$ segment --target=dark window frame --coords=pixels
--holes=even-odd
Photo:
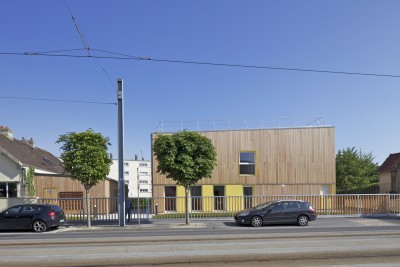
[[[0,182],[0,198],[11,198],[18,197],[18,183],[16,182]]]
[[[257,155],[256,151],[240,151],[239,154],[239,175],[242,176],[256,176],[257,172]],[[251,153],[253,154],[252,159],[250,159],[246,156]]]

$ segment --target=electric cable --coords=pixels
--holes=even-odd
[[[41,101],[58,102],[76,103],[91,104],[112,105],[117,105],[117,103],[107,102],[86,101],[76,100],[57,99],[41,98],[22,97],[10,96],[0,96],[0,99],[8,99],[27,100]]]

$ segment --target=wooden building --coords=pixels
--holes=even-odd
[[[212,131],[198,131],[202,135],[208,137],[216,148],[217,158],[217,164],[212,173],[212,178],[201,179],[197,185],[192,187],[191,192],[192,197],[248,197],[260,195],[290,195],[335,194],[336,190],[335,157],[335,127],[313,127],[286,128],[268,129]],[[184,197],[184,189],[176,186],[173,180],[157,173],[157,159],[153,153],[152,160],[153,197]],[[175,210],[176,204],[158,203],[160,210]],[[169,133],[153,133],[152,142],[160,135]],[[220,209],[216,204],[208,209]]]
[[[400,153],[395,153],[389,155],[383,163],[378,170],[379,178],[379,193],[384,194],[388,193],[392,193],[396,194],[400,192]]]

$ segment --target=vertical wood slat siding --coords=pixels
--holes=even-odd
[[[35,180],[36,196],[40,198],[47,198],[44,194],[44,189],[49,189],[53,188],[57,191],[57,195],[60,192],[85,192],[84,188],[80,182],[76,180],[72,180],[70,177],[56,176],[45,176],[35,175],[34,180]],[[90,190],[90,197],[98,198],[105,197],[115,197],[114,191],[117,187],[117,183],[108,180],[101,181]]]
[[[218,131],[199,132],[200,134],[209,138],[216,148],[218,166],[213,170],[211,179],[203,179],[197,184],[212,184],[217,185],[234,184],[257,185],[265,185],[261,191],[282,191],[277,185],[285,185],[284,189],[290,188],[291,192],[308,192],[305,186],[315,187],[315,192],[319,192],[321,184],[335,184],[335,127],[311,127],[309,128],[274,129]],[[257,171],[256,176],[239,176],[239,155],[240,151],[256,151],[257,163]],[[158,186],[175,183],[170,179],[157,173],[157,160],[153,154],[153,183],[154,189]],[[157,135],[153,134],[153,142]],[[275,185],[274,189],[270,185]]]

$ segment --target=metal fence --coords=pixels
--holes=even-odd
[[[296,199],[310,202],[317,211],[318,215],[339,215],[392,214],[400,214],[400,194],[354,194],[350,195],[277,195],[271,196],[205,197],[193,197],[189,198],[188,209],[190,218],[204,218],[231,217],[238,211],[249,208],[259,204],[278,199]],[[148,221],[158,219],[185,218],[185,197],[160,197],[158,198],[150,198],[132,199],[133,203],[130,211],[132,220],[139,220]],[[118,198],[90,198],[91,220],[107,221],[118,220]],[[59,198],[57,199],[39,199],[38,203],[46,203],[57,204],[65,211],[68,220],[87,220],[86,207],[86,202],[84,198]]]

